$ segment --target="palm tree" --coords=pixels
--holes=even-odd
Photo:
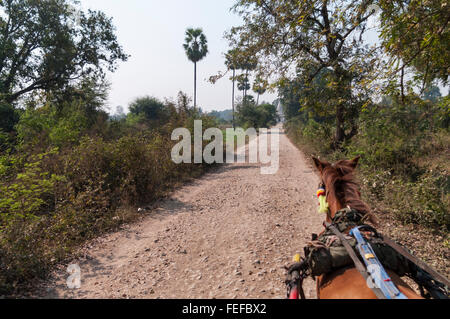
[[[248,81],[249,72],[254,70],[257,68],[258,64],[258,62],[256,58],[252,57],[247,57],[247,59],[241,63],[240,68],[241,69],[244,71],[245,71],[245,76],[246,80],[244,81],[248,82],[249,80]],[[244,100],[247,95],[247,90],[250,89],[250,85],[249,83],[249,87],[244,90]]]
[[[243,91],[243,101],[245,101],[247,95],[246,94],[247,90],[251,89],[250,88],[250,84],[248,78],[245,74],[242,74],[237,77],[238,83],[237,88],[238,86],[238,90]]]
[[[255,93],[257,93],[257,105],[259,105],[259,97],[266,92],[268,84],[267,81],[264,80],[259,77],[258,76],[255,80],[252,88]]]
[[[228,68],[228,69],[233,71],[232,80],[232,116],[233,116],[232,120],[233,128],[235,128],[235,92],[236,70],[240,69],[239,65],[238,58],[238,53],[236,49],[232,49],[234,50],[229,50],[225,55],[226,60],[225,64]]]
[[[196,64],[206,56],[208,52],[207,44],[207,40],[201,28],[193,29],[195,28],[188,28],[186,31],[186,35],[185,42],[183,46],[186,52],[186,54],[189,60],[194,63],[194,109],[196,106],[196,87],[197,69]]]

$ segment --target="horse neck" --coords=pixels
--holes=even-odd
[[[332,197],[333,198],[327,198],[327,201],[329,205],[329,214],[327,214],[327,222],[330,223],[331,223],[332,220],[337,212],[343,208],[344,208],[344,206],[340,200],[336,198]]]
[[[325,173],[323,172],[322,180],[325,185],[327,192],[327,200],[329,207],[329,212],[327,215],[327,221],[331,222],[337,212],[347,206],[351,201],[352,205],[356,202],[357,206],[361,206],[359,192],[357,189],[356,184],[353,180],[353,176],[351,172],[344,176],[340,176],[334,171],[330,170],[326,170]]]
[[[345,183],[341,186],[345,189],[339,190],[339,197],[335,189],[327,195],[327,200],[329,207],[329,214],[327,214],[327,221],[330,222],[338,211],[346,207],[350,207],[359,211],[368,213],[369,209],[365,203],[361,200],[359,190],[355,187],[355,183],[351,182],[352,185]],[[377,222],[373,219],[369,219],[375,223]],[[348,189],[345,187],[350,187]]]

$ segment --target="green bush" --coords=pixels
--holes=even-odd
[[[204,130],[215,123],[211,117],[185,116],[180,112],[175,114],[169,123],[156,129],[133,128],[125,121],[116,124],[124,136],[104,138],[96,134],[88,134],[89,128],[70,122],[83,117],[83,112],[76,108],[60,111],[46,106],[39,109],[26,111],[18,126],[18,133],[22,142],[20,153],[0,155],[0,178],[2,182],[0,189],[0,292],[9,292],[37,277],[43,278],[54,264],[66,258],[79,244],[104,232],[114,229],[122,223],[137,217],[136,205],[146,205],[163,196],[174,186],[205,171],[209,164],[189,164],[177,165],[171,161],[171,149],[176,142],[170,140],[170,134],[175,127],[186,127],[193,131],[194,119],[202,119]],[[102,132],[107,136],[110,127]]]
[[[1,220],[0,225],[7,225],[11,219],[19,218],[24,219],[37,217],[44,212],[53,210],[55,201],[55,188],[58,182],[64,181],[64,178],[55,174],[51,174],[42,170],[42,159],[50,153],[46,153],[33,156],[30,162],[25,164],[24,171],[16,176],[15,181],[10,184],[0,186],[0,216]]]
[[[55,123],[55,118],[56,110],[48,105],[46,105],[38,109],[27,109],[21,117],[16,127],[18,138],[22,145],[27,145],[31,147],[36,147],[41,150],[46,148],[50,144],[49,135],[52,127]]]
[[[3,132],[0,128],[0,154],[2,154],[9,153],[14,147],[14,143],[11,133],[7,133]],[[1,176],[1,172],[0,174]]]
[[[77,144],[81,136],[95,123],[92,118],[88,117],[86,113],[88,110],[84,104],[78,101],[64,104],[62,108],[49,104],[36,109],[27,109],[21,117],[16,127],[18,137],[25,149],[32,148],[44,149],[50,146],[62,147]]]
[[[320,123],[311,118],[305,122],[301,117],[294,117],[284,124],[288,135],[292,138],[295,143],[300,144],[305,148],[306,147],[310,153],[317,153],[328,156],[332,155],[332,149],[330,148],[332,137],[332,127],[326,123]]]
[[[420,180],[413,183],[411,182],[405,183],[400,180],[396,183],[388,186],[385,191],[391,203],[395,213],[399,219],[405,222],[423,224],[429,226],[439,225],[446,231],[450,230],[450,213],[448,209],[450,206],[450,180],[449,176],[445,176],[442,172],[427,172],[421,176]],[[397,186],[396,190],[392,188],[395,184]],[[407,193],[407,199],[403,193]]]
[[[146,96],[144,97],[138,98],[130,104],[130,113],[134,115],[140,116],[140,122],[144,122],[148,123],[152,127],[159,127],[168,122],[170,117],[169,110],[164,103],[153,97]]]
[[[257,105],[252,101],[247,101],[246,103],[237,105],[237,110],[236,117],[238,125],[244,128],[269,128],[277,123],[278,119],[277,111],[275,106],[271,104],[263,104]]]

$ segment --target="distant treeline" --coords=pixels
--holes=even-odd
[[[252,95],[247,95],[244,100],[239,100],[236,106],[235,119],[236,126],[247,128],[251,127],[256,128],[269,128],[277,123],[280,119],[276,107],[273,103],[262,102],[261,104],[256,103]],[[222,111],[212,111],[206,114],[215,118],[218,124],[221,125],[227,124],[232,126],[233,114],[232,110],[226,110]]]
[[[218,119],[219,122],[227,123],[231,123],[231,122],[233,118],[232,110],[230,109],[231,110],[217,111],[212,111],[207,114],[209,115],[217,119]]]

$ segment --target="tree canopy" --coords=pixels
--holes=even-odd
[[[151,123],[160,125],[166,122],[169,118],[170,114],[164,103],[160,101],[156,98],[147,96],[135,99],[130,105],[129,109],[132,114],[145,116],[143,117]]]
[[[50,90],[62,88],[82,78],[88,77],[95,78],[104,78],[105,70],[114,71],[117,67],[117,62],[126,61],[128,57],[124,52],[117,40],[112,20],[102,12],[89,10],[86,12],[73,10],[79,5],[76,1],[68,0],[2,0],[0,4],[0,67],[0,98],[8,102],[13,102],[25,94],[37,90]]]
[[[203,32],[202,28],[188,28],[186,31],[186,35],[185,42],[183,45],[187,56],[190,61],[194,63],[198,62],[206,56],[208,52],[207,41],[206,37]]]
[[[416,0],[407,1],[397,0],[383,0],[378,3],[382,7],[381,20],[381,34],[382,44],[391,59],[390,70],[394,78],[403,73],[409,68],[413,68],[414,80],[419,83],[423,90],[434,80],[440,80],[444,85],[448,83],[450,68],[450,31],[448,27],[450,20],[450,3],[439,0],[420,1]]]
[[[266,63],[260,64],[259,71],[264,71],[268,73],[286,74],[292,64],[304,63],[311,64],[311,60],[317,65],[318,70],[326,67],[335,68],[348,68],[353,66],[362,55],[368,56],[366,51],[359,45],[361,41],[361,35],[366,29],[366,22],[373,12],[366,12],[371,1],[289,1],[267,0],[239,0],[233,9],[244,18],[244,25],[232,28],[228,35],[231,45],[242,48],[248,56],[256,56]]]
[[[354,115],[361,106],[360,100],[365,94],[366,76],[375,65],[375,49],[363,45],[362,35],[366,29],[368,19],[373,13],[370,9],[371,1],[331,1],[325,0],[317,1],[238,0],[233,9],[243,17],[244,25],[232,28],[228,34],[228,38],[232,47],[239,48],[249,57],[256,57],[259,61],[257,72],[267,78],[276,76],[280,82],[291,75],[298,66],[304,70],[303,75],[310,81],[325,68],[333,72],[329,84],[335,91],[335,113],[336,123],[335,146],[340,145],[343,141],[352,137],[357,131]]]

